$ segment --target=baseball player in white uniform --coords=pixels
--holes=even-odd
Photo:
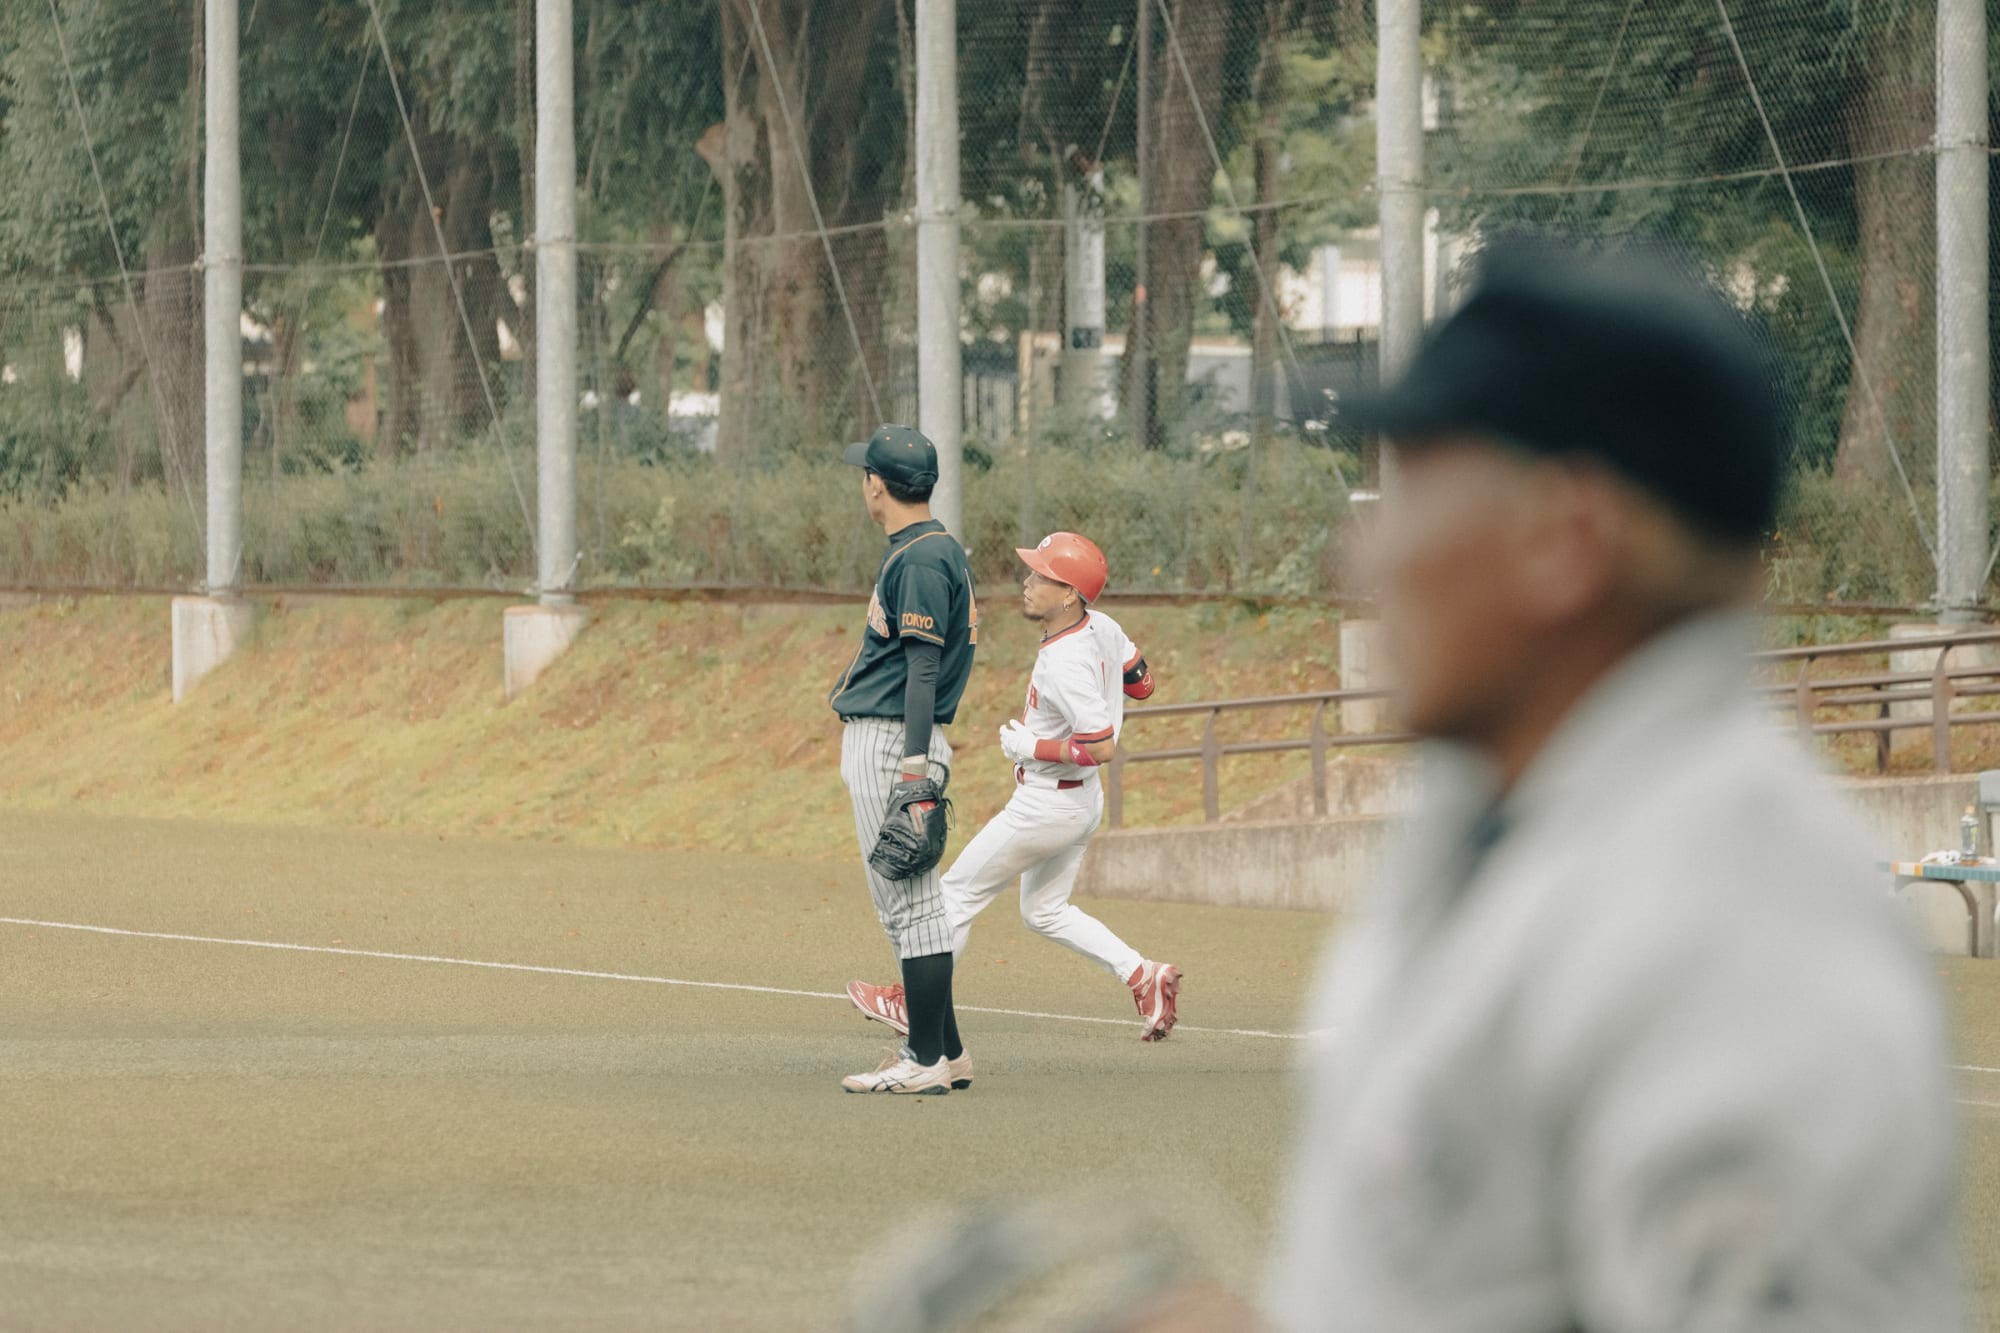
[[[1063,532],[1017,552],[1030,571],[1023,585],[1022,614],[1044,628],[1021,719],[1009,720],[1000,735],[1001,749],[1014,765],[1017,790],[1005,808],[968,844],[944,877],[942,888],[955,957],[963,953],[973,919],[1018,877],[1022,920],[1036,932],[1095,961],[1129,988],[1142,1021],[1142,1041],[1163,1041],[1175,1026],[1181,973],[1173,964],[1147,960],[1106,926],[1069,901],[1087,844],[1103,816],[1099,768],[1112,757],[1128,699],[1143,700],[1154,692],[1153,676],[1138,648],[1114,619],[1092,607],[1108,580],[1108,565],[1100,548],[1081,535]],[[908,1018],[903,988],[855,981],[848,985],[849,998],[866,1017],[906,1033]],[[946,1023],[946,1055],[963,1059],[954,1016]]]

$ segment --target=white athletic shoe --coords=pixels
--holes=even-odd
[[[929,1067],[919,1065],[908,1047],[901,1047],[891,1053],[874,1072],[849,1076],[842,1080],[842,1087],[849,1093],[884,1093],[902,1095],[945,1095],[952,1089],[951,1063],[942,1058]]]
[[[948,1058],[946,1062],[950,1072],[950,1087],[959,1092],[970,1088],[973,1078],[973,1062],[968,1049],[962,1049],[961,1056],[955,1059]]]
[[[846,992],[852,1004],[868,1019],[882,1023],[904,1037],[909,1035],[909,1020],[904,988],[898,984],[882,986],[856,980],[847,983]]]

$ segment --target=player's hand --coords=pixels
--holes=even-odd
[[[1035,757],[1036,738],[1023,721],[1015,719],[1009,721],[1000,733],[1000,747],[1008,758],[1017,763],[1031,762]]]
[[[899,783],[911,783],[925,780],[928,776],[926,762],[918,758],[906,757],[899,775]],[[924,816],[936,806],[936,801],[913,802],[909,807],[914,822],[919,829],[923,826]]]

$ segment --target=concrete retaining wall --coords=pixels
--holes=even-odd
[[[1347,910],[1356,904],[1399,826],[1396,820],[1376,815],[1305,821],[1247,821],[1158,829],[1105,831],[1092,840],[1080,874],[1079,887],[1084,894],[1147,900],[1314,910]]]
[[[1249,820],[1158,829],[1129,829],[1100,833],[1092,842],[1081,873],[1079,889],[1089,895],[1161,901],[1333,911],[1349,910],[1366,893],[1400,822],[1393,815],[1354,815],[1327,819]],[[1957,845],[1960,815],[1976,798],[1976,776],[1952,775],[1937,777],[1842,780],[1839,785],[1876,830],[1886,852],[1901,860]],[[1955,889],[1941,884],[1912,886],[1905,895],[1933,946],[1944,952],[1965,953],[1968,915]]]

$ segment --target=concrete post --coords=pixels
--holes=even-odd
[[[569,0],[536,0],[534,245],[537,456],[537,606],[508,608],[503,623],[503,690],[509,700],[527,688],[578,636],[588,615],[573,599],[578,558],[576,526],[577,282],[572,5]]]
[[[211,595],[228,596],[239,586],[242,536],[241,449],[242,421],[242,226],[238,86],[238,0],[207,0],[205,23],[205,82],[204,259],[207,537],[206,586]]]
[[[1343,619],[1339,630],[1340,688],[1346,690],[1377,689],[1387,686],[1381,622],[1367,619]],[[1369,734],[1385,730],[1389,711],[1386,701],[1381,699],[1343,701],[1340,706],[1340,728],[1347,734]]]
[[[1065,335],[1061,364],[1062,395],[1067,410],[1076,415],[1097,415],[1102,392],[1102,349],[1105,319],[1104,179],[1101,164],[1082,162],[1072,157],[1075,172],[1064,188],[1065,246]]]
[[[1989,395],[1988,276],[1989,267],[1987,18],[1983,0],[1938,0],[1936,27],[1937,75],[1936,252],[1936,367],[1938,511],[1938,605],[1946,625],[1978,621],[1988,557],[1988,399]]]
[[[204,18],[205,82],[204,235],[203,256],[204,290],[206,507],[205,597],[175,598],[171,612],[173,699],[180,701],[200,679],[230,657],[249,632],[252,612],[235,596],[241,581],[242,537],[241,441],[242,431],[242,263],[237,0],[206,0]]]
[[[1424,166],[1420,0],[1378,0],[1377,138],[1382,300],[1379,376],[1385,385],[1402,374],[1414,356],[1423,333],[1426,302],[1426,213],[1422,190]],[[1384,685],[1380,664],[1381,626],[1373,620],[1342,621],[1341,638],[1343,688],[1364,688]],[[1386,710],[1378,700],[1342,705],[1343,726],[1350,731],[1371,731],[1381,726]],[[1379,446],[1377,492],[1384,510],[1394,507],[1394,458],[1386,444]]]
[[[1132,324],[1125,355],[1130,360],[1131,412],[1135,440],[1141,448],[1150,448],[1152,437],[1152,373],[1150,365],[1149,243],[1152,163],[1151,158],[1153,7],[1151,0],[1136,0],[1138,10],[1135,33],[1137,74],[1136,93],[1136,167],[1138,179],[1140,220],[1137,224]]]
[[[577,563],[576,514],[577,284],[572,5],[569,0],[536,0],[535,278],[538,514],[538,588],[543,606],[570,604]]]
[[[1385,384],[1401,374],[1412,359],[1423,332],[1425,296],[1425,211],[1422,189],[1424,166],[1420,0],[1378,0],[1378,63],[1377,98],[1378,193],[1381,239],[1382,315],[1379,374]],[[1386,502],[1392,479],[1392,460],[1385,448],[1381,460],[1381,486]]]
[[[916,151],[918,306],[918,425],[938,451],[939,479],[932,503],[933,513],[953,535],[964,541],[962,470],[963,354],[960,339],[959,225],[960,157],[956,44],[956,0],[917,0],[915,29],[917,100]]]

